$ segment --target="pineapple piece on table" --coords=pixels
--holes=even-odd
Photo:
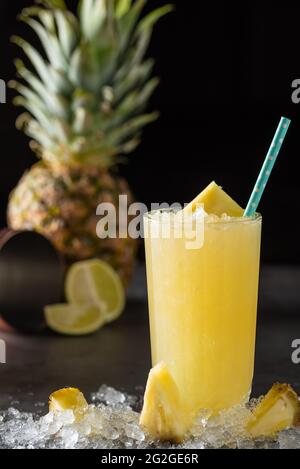
[[[133,200],[127,182],[117,175],[116,167],[121,155],[128,154],[139,145],[142,128],[157,119],[157,113],[146,113],[148,101],[158,84],[157,78],[152,78],[153,60],[144,58],[155,22],[173,8],[169,5],[162,6],[141,18],[145,1],[129,1],[81,0],[78,15],[68,11],[64,0],[41,0],[41,6],[23,9],[21,19],[33,29],[40,39],[45,54],[40,54],[30,43],[19,37],[14,37],[14,41],[23,51],[33,66],[29,68],[20,60],[15,61],[20,82],[15,81],[10,84],[19,93],[14,102],[28,111],[19,117],[17,124],[32,140],[32,147],[41,161],[27,172],[11,195],[8,208],[8,224],[15,230],[36,230],[49,238],[69,262],[98,257],[110,263],[121,276],[123,283],[127,285],[132,274],[136,250],[136,241],[130,238],[100,239],[95,232],[99,219],[96,215],[97,206],[102,202],[113,204],[117,212],[115,226],[118,233],[119,194],[128,195],[128,204]]]
[[[170,373],[165,363],[161,362],[150,370],[144,397],[144,403],[140,419],[140,425],[154,438],[163,441],[171,441],[177,443],[183,441],[185,435],[190,426],[191,422],[183,407],[177,386]]]
[[[244,211],[229,195],[224,192],[222,188],[213,181],[189,204],[185,207],[184,212],[188,214],[194,212],[200,204],[203,204],[204,211],[208,214],[213,214],[217,216],[221,216],[225,214],[232,217],[242,217],[244,212]]]
[[[300,425],[300,403],[297,394],[290,385],[276,383],[271,389],[253,411],[253,415],[248,423],[246,427],[248,432],[254,437],[265,436],[271,436],[287,428]]]
[[[88,404],[83,394],[79,389],[73,388],[63,388],[51,394],[49,398],[49,411],[56,413],[62,412],[68,410],[72,410],[76,419],[80,418],[84,414],[88,408]]]

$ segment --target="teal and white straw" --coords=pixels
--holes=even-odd
[[[282,117],[265,160],[258,178],[255,185],[251,196],[246,209],[244,213],[244,217],[250,217],[254,215],[256,211],[273,168],[277,158],[291,122],[288,118]]]

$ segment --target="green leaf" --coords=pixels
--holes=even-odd
[[[12,36],[12,42],[19,46],[24,52],[27,56],[35,68],[37,72],[45,84],[49,84],[50,75],[48,66],[45,61],[42,57],[28,42],[17,36]]]
[[[119,34],[121,39],[120,43],[120,47],[121,51],[126,49],[128,47],[128,43],[132,33],[145,6],[148,0],[137,0],[130,9],[124,16],[119,19],[118,24]]]
[[[101,129],[105,132],[115,129],[130,118],[142,112],[146,109],[149,99],[159,82],[158,78],[153,78],[141,89],[143,90],[134,91],[128,95],[126,97],[117,108],[114,112],[113,116],[110,116],[108,120],[101,123]]]
[[[69,14],[68,14],[59,10],[55,12],[55,16],[57,24],[59,37],[59,41],[62,47],[65,57],[69,58],[74,50],[75,47],[78,41],[78,36],[77,31],[78,27],[77,20],[70,14]]]
[[[82,32],[83,32],[85,36],[88,30],[90,18],[92,17],[94,2],[94,0],[81,0],[79,3],[79,15]]]
[[[80,0],[78,6],[78,15],[81,20],[82,23],[85,23],[89,17],[92,11],[94,5],[94,1],[96,0]]]
[[[128,12],[131,7],[132,3],[132,0],[117,0],[116,7],[116,16],[117,18],[121,18],[123,16]]]
[[[73,96],[72,105],[72,111],[75,112],[79,108],[83,108],[90,109],[94,107],[95,105],[95,97],[93,93],[90,93],[84,90],[77,88]]]
[[[47,129],[51,129],[51,121],[50,121],[45,113],[45,110],[40,108],[37,104],[37,103],[33,101],[30,101],[26,98],[21,96],[17,96],[13,101],[13,103],[17,106],[21,106],[28,110],[37,121],[38,121],[42,128]]]
[[[131,27],[129,29],[130,33],[124,33],[124,38],[121,45],[121,49],[123,48],[128,58],[125,63],[125,64],[119,71],[117,75],[117,79],[126,76],[134,65],[142,62],[148,48],[151,38],[153,30],[153,26],[158,19],[169,12],[173,9],[172,5],[167,5],[153,11],[140,21],[135,32],[134,38],[134,42],[131,48],[128,47],[129,40],[134,30],[134,27],[139,17],[135,17],[135,22],[131,23]],[[120,23],[121,31],[124,27],[121,19]],[[142,4],[141,2],[138,8],[141,8]],[[125,18],[129,15],[128,13]]]
[[[118,145],[124,142],[128,137],[132,138],[132,135],[146,125],[158,119],[158,113],[150,113],[152,114],[147,114],[135,117],[119,128],[114,130],[108,135],[107,140],[113,145]]]
[[[53,9],[57,8],[59,9],[66,10],[67,8],[64,0],[38,0],[37,3],[39,3],[49,8],[53,8]]]
[[[54,14],[53,12],[48,10],[40,9],[40,10],[37,15],[40,20],[44,26],[50,33],[55,34],[56,34],[55,22],[54,18]]]
[[[155,77],[148,82],[146,84],[142,90],[139,93],[137,101],[137,107],[142,106],[147,104],[151,96],[159,84],[159,79]]]
[[[26,81],[31,87],[34,90],[41,96],[45,95],[44,94],[47,90],[47,88],[43,82],[35,75],[29,70],[25,67],[24,63],[19,59],[15,60],[15,65],[19,76]]]
[[[146,29],[137,39],[137,43],[136,41],[127,53],[127,56],[122,67],[120,67],[115,77],[116,82],[120,82],[124,80],[128,75],[134,66],[141,64],[143,60],[149,44],[151,38],[152,32]]]
[[[155,24],[160,18],[173,11],[174,10],[174,6],[170,4],[168,4],[153,11],[143,18],[140,23],[138,29],[138,33],[143,32],[141,31],[152,29]]]
[[[64,120],[58,119],[53,119],[52,122],[52,129],[56,139],[59,144],[63,143],[67,144],[69,140],[71,135],[71,131],[69,126],[68,125]]]
[[[139,86],[145,82],[150,75],[153,69],[154,64],[153,60],[150,59],[142,64],[138,64],[131,67],[128,73],[123,79],[118,81],[114,87],[114,91],[115,101],[119,102],[119,101],[123,99],[125,95],[133,89]]]
[[[45,94],[39,94],[39,92],[25,86],[20,83],[16,82],[11,82],[11,88],[15,89],[34,106],[45,114],[50,114],[55,117],[57,117],[66,121],[69,117],[68,112],[68,104],[66,100],[61,96],[57,96],[49,93]],[[39,89],[38,83],[35,81],[35,86]]]
[[[69,95],[72,90],[72,86],[65,72],[57,69],[50,65],[49,64],[49,69],[48,86],[49,88],[53,93],[65,95]]]
[[[28,24],[36,33],[41,41],[42,44],[50,62],[54,67],[59,69],[66,70],[67,68],[67,63],[65,58],[60,47],[60,43],[55,35],[50,33],[37,21],[32,18],[23,16],[22,18],[24,22]]]
[[[31,89],[28,87],[18,82],[14,81],[10,83],[10,87],[13,88],[30,103],[34,105],[37,109],[41,110],[44,114],[47,114],[47,108],[45,104],[41,98]]]
[[[80,21],[83,35],[87,40],[91,40],[99,33],[104,22],[107,16],[106,0],[82,0],[80,3],[79,16],[80,14]]]
[[[137,148],[140,143],[140,134],[138,134],[131,140],[130,140],[118,147],[118,154],[128,154],[132,152]]]
[[[137,63],[139,63],[143,60],[149,46],[152,34],[152,30],[144,30],[138,37],[137,43],[135,49],[131,63],[131,66]]]
[[[38,105],[38,101],[31,96],[24,90],[17,90],[24,95],[24,97],[20,96],[14,99],[15,105],[21,106],[28,110],[35,119],[29,119],[29,122],[36,120],[38,124],[40,131],[45,135],[52,139],[56,139],[58,143],[67,143],[71,133],[70,129],[68,125],[65,121],[48,115],[43,108]],[[37,136],[36,136],[31,133],[31,136],[37,140],[38,140]]]
[[[83,87],[82,84],[82,63],[83,59],[82,54],[83,56],[82,50],[83,49],[79,48],[74,51],[74,52],[71,58],[71,60],[69,66],[68,78],[72,84],[75,88],[79,88]]]
[[[32,119],[30,119],[25,127],[25,133],[39,143],[43,148],[43,149],[47,149],[51,147],[53,145],[53,141],[49,136],[49,135],[40,125],[36,120]]]
[[[69,105],[68,101],[63,97],[49,91],[49,87],[45,86],[45,84],[41,81],[30,71],[25,67],[21,60],[16,61],[16,66],[19,76],[25,80],[30,86],[32,90],[36,92],[48,108],[52,114],[66,119],[68,116],[67,112]]]
[[[75,118],[72,127],[74,132],[80,135],[81,134],[85,133],[92,128],[93,121],[93,117],[87,109],[83,107],[78,107],[76,110],[75,114]]]
[[[85,89],[90,92],[94,93],[96,96],[100,96],[102,87],[106,85],[110,80],[115,69],[115,65],[117,58],[117,52],[113,46],[108,46],[95,50],[90,48],[89,44],[81,44],[81,47],[76,50],[72,57],[69,72],[69,76],[74,86]]]

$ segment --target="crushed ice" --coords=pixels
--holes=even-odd
[[[143,432],[139,425],[139,411],[141,407],[141,400],[104,385],[96,393],[92,394],[92,403],[81,420],[76,421],[73,411],[68,410],[55,415],[51,412],[44,416],[22,412],[12,407],[5,411],[0,411],[0,448],[23,449],[88,449],[120,449],[175,448],[171,443],[154,442]],[[254,440],[249,438],[244,429],[244,423],[249,415],[251,404],[255,405],[258,401],[252,400],[249,406],[239,406],[222,413],[216,417],[210,417],[205,411],[200,414],[187,440],[181,445],[177,445],[176,448],[185,449],[224,448],[253,449],[300,449],[300,428],[290,429],[281,432],[276,439],[261,438]]]

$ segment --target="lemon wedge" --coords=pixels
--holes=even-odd
[[[93,333],[102,327],[106,321],[105,315],[99,306],[91,305],[59,304],[57,305],[46,306],[44,310],[47,325],[53,330],[61,334],[77,336],[75,335],[85,335]]]
[[[66,285],[66,296],[69,303],[79,305],[86,305],[88,304],[96,306],[102,311],[105,318],[105,322],[111,322],[118,318],[123,311],[125,304],[125,293],[119,275],[114,271],[110,265],[100,260],[95,259],[76,263],[70,269],[67,276]]]

